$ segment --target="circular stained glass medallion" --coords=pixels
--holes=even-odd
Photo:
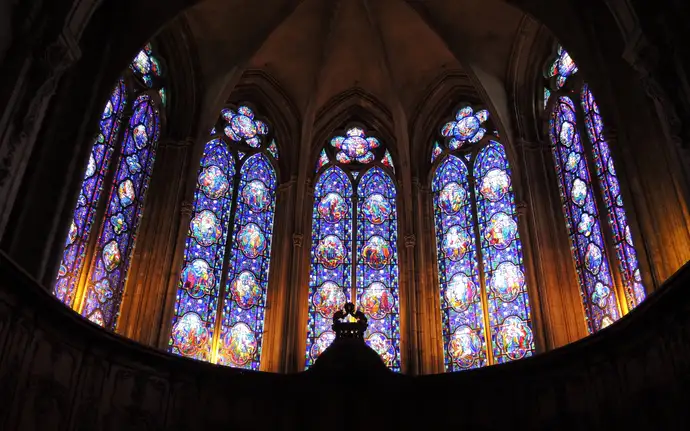
[[[571,172],[575,171],[577,168],[581,159],[581,155],[577,152],[571,151],[568,155],[568,157],[565,166],[566,171]]]
[[[366,338],[365,342],[370,347],[379,355],[387,366],[391,366],[396,357],[396,351],[390,339],[380,332],[374,332]]]
[[[466,230],[462,229],[458,226],[451,226],[446,232],[443,238],[442,247],[444,254],[447,258],[453,261],[459,261],[464,257],[470,246],[470,239]]]
[[[381,224],[389,218],[392,211],[389,201],[382,194],[371,194],[365,201],[362,207],[362,211],[365,217],[372,223],[377,225]]]
[[[609,287],[600,282],[596,282],[594,290],[592,294],[592,300],[601,310],[605,309],[611,292]]]
[[[182,272],[181,280],[184,288],[192,298],[200,298],[205,295],[210,294],[215,284],[215,278],[209,264],[204,260],[200,259],[196,259],[186,265]]]
[[[203,210],[195,215],[190,224],[192,236],[201,246],[209,246],[216,243],[221,239],[222,233],[219,220],[213,212],[209,210]]]
[[[392,257],[393,251],[389,243],[380,236],[374,235],[368,241],[362,250],[362,256],[366,264],[373,269],[377,270],[381,269],[391,261]]]
[[[234,278],[230,285],[230,289],[232,297],[239,307],[243,309],[248,309],[259,304],[262,298],[262,290],[254,274],[249,271],[242,271],[238,276]]]
[[[473,137],[477,132],[481,124],[479,120],[473,115],[471,116],[465,117],[458,121],[455,126],[453,133],[457,138],[462,140],[466,140]]]
[[[342,150],[349,158],[356,159],[362,157],[370,150],[370,146],[366,139],[360,136],[350,136],[345,139],[342,143]]]
[[[345,248],[341,239],[334,235],[328,235],[319,242],[316,251],[316,256],[319,262],[327,268],[332,269],[343,263],[345,258]]]
[[[131,205],[134,201],[135,197],[134,186],[130,179],[126,179],[118,185],[118,196],[120,200],[120,204],[124,207]]]
[[[510,189],[511,181],[510,183],[510,178],[505,170],[494,168],[487,172],[481,180],[480,189],[480,193],[487,199],[493,202],[500,201]]]
[[[93,176],[95,174],[96,170],[96,163],[92,153],[91,154],[87,165],[87,169],[85,174],[85,178],[89,178]]]
[[[329,330],[322,333],[315,341],[310,350],[310,355],[312,360],[316,360],[326,349],[333,342],[335,338],[335,333]]]
[[[585,203],[587,196],[587,187],[586,183],[579,178],[576,178],[573,182],[571,193],[572,200],[577,206],[582,207]]]
[[[448,345],[448,353],[452,360],[461,368],[465,369],[470,368],[476,364],[480,358],[482,351],[482,343],[480,338],[475,331],[465,324],[456,328]]]
[[[533,336],[532,331],[528,324],[517,316],[511,316],[505,319],[499,330],[496,342],[499,348],[506,356],[512,360],[523,359],[532,349]]]
[[[264,211],[269,205],[271,201],[271,193],[267,186],[261,180],[253,180],[244,187],[242,191],[242,196],[243,202],[249,206],[252,211],[257,212]]]
[[[142,123],[134,128],[133,133],[134,137],[135,145],[137,149],[143,149],[148,143],[148,136],[146,128]]]
[[[484,235],[489,244],[497,249],[502,250],[508,248],[517,235],[517,225],[514,219],[510,216],[502,212],[498,212],[493,215],[489,221],[487,228]]]
[[[559,135],[560,143],[566,147],[570,147],[572,143],[574,136],[574,129],[573,125],[569,122],[564,122],[562,125],[561,130]]]
[[[188,312],[177,321],[174,326],[172,332],[173,346],[176,347],[183,356],[192,357],[198,357],[202,347],[208,344],[209,340],[209,332],[204,326],[199,315],[192,312]]]
[[[331,192],[325,195],[320,201],[317,208],[319,214],[323,220],[329,223],[336,223],[345,217],[347,214],[348,207],[343,197],[339,194]]]
[[[587,247],[585,255],[585,265],[588,270],[592,273],[596,275],[600,272],[600,267],[602,263],[602,253],[600,248],[594,243],[590,243]]]
[[[489,283],[492,291],[502,302],[511,302],[515,300],[522,291],[525,283],[525,277],[523,272],[520,267],[511,262],[501,262],[492,275]]]
[[[342,289],[335,283],[331,281],[327,281],[317,288],[312,297],[312,302],[317,312],[325,318],[330,319],[332,318],[335,312],[343,308],[346,302],[346,296]]]
[[[246,365],[253,357],[258,347],[258,341],[256,335],[248,325],[241,321],[230,328],[223,337],[223,342],[221,360],[224,363],[240,367]]]
[[[253,259],[262,254],[266,247],[267,242],[263,232],[259,226],[254,223],[249,223],[241,228],[237,236],[237,241],[239,248],[246,257]]]
[[[98,300],[102,305],[107,301],[113,297],[113,292],[110,286],[110,281],[106,278],[102,279],[102,280],[95,284],[94,289]]]
[[[73,220],[70,226],[69,232],[68,235],[68,239],[67,243],[70,244],[74,243],[76,239],[78,231],[77,225],[75,224],[74,220]]]
[[[103,247],[102,256],[105,268],[108,272],[112,272],[116,268],[118,267],[121,261],[121,257],[119,247],[117,241],[112,240]]]
[[[231,123],[232,130],[238,135],[245,139],[249,139],[254,137],[257,133],[257,129],[255,124],[253,120],[246,116],[238,114],[233,117]]]
[[[439,204],[442,210],[447,214],[453,214],[459,211],[465,203],[467,198],[465,189],[459,184],[455,182],[449,182],[441,191],[439,194]]]
[[[466,311],[477,299],[478,291],[476,285],[468,276],[463,273],[457,273],[451,277],[445,291],[445,300],[455,311],[460,312]]]
[[[365,313],[372,318],[378,320],[382,319],[393,311],[395,299],[391,292],[383,283],[377,282],[373,282],[365,289],[360,298],[360,305]]]
[[[227,192],[229,188],[229,183],[227,178],[218,166],[212,165],[203,170],[203,172],[199,175],[198,182],[203,193],[209,198],[215,200],[224,196]]]

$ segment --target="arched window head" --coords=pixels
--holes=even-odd
[[[436,231],[438,274],[439,278],[445,365],[447,371],[464,370],[523,358],[534,354],[534,341],[519,232],[510,169],[506,153],[496,134],[488,135],[481,124],[490,122],[488,110],[476,110],[464,103],[456,113],[455,120],[445,123],[431,149],[431,160],[434,171],[432,186]],[[461,142],[459,136],[471,136]]]
[[[401,366],[400,349],[397,238],[397,204],[393,160],[390,153],[376,137],[366,135],[364,128],[357,125],[345,129],[345,133],[335,136],[319,154],[312,221],[312,238],[309,301],[309,315],[306,358],[306,367],[310,366],[336,337],[331,329],[333,314],[348,302],[352,302],[368,316],[369,326],[364,336],[365,342],[377,352],[389,368],[399,372]]]
[[[165,94],[161,61],[157,59],[149,43],[131,62],[129,68],[117,82],[105,105],[89,157],[68,234],[53,292],[58,299],[95,323],[111,330],[115,329],[135,243],[135,239],[144,207],[146,193],[152,172],[157,145],[161,134],[161,109],[164,105]],[[102,190],[109,190],[109,194],[104,194]],[[131,105],[129,113],[124,110]]]
[[[188,357],[239,368],[259,369],[260,364],[269,270],[277,180],[274,164],[278,154],[277,146],[267,122],[256,118],[255,111],[246,104],[224,108],[209,140],[206,144],[198,173],[192,215],[188,231],[169,344],[171,352]]]
[[[557,75],[546,74],[548,78],[558,77],[546,83],[545,106],[554,105],[550,114],[549,134],[573,259],[578,277],[587,326],[591,334],[609,325],[640,303],[645,297],[636,253],[613,158],[604,135],[604,125],[599,108],[588,85],[576,77],[565,87],[566,80],[578,71],[577,66],[562,47],[558,45],[556,62],[550,67]],[[611,265],[614,255],[618,265]]]

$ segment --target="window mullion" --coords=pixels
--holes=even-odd
[[[235,174],[233,181],[232,195],[230,215],[228,222],[228,234],[226,241],[220,281],[218,293],[218,301],[214,326],[213,338],[211,345],[211,354],[210,363],[217,363],[218,350],[220,339],[220,333],[222,326],[222,320],[225,301],[229,265],[232,257],[232,242],[235,232],[235,218],[238,205],[239,193],[239,187],[241,180],[241,168],[236,151],[234,157],[236,165]]]

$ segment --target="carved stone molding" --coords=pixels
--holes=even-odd
[[[534,142],[534,141],[522,138],[519,138],[514,141],[516,146],[523,149],[527,151],[540,151],[549,150],[548,146],[540,142]]]
[[[301,248],[303,244],[303,234],[294,233],[292,237],[293,242],[293,246]]]
[[[192,148],[195,144],[194,138],[189,137],[182,140],[166,139],[160,142],[158,146],[161,148],[169,147],[172,148]]]
[[[413,234],[406,234],[404,238],[406,248],[414,248],[416,244],[416,236]]]
[[[522,218],[527,214],[528,210],[528,206],[526,202],[525,201],[521,201],[516,203],[516,211],[519,218]]]
[[[189,202],[185,201],[184,200],[181,204],[180,209],[181,214],[188,217],[191,217],[193,210],[193,204]]]

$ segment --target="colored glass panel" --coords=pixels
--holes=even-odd
[[[487,344],[477,252],[468,168],[464,161],[451,154],[439,166],[434,176],[432,185],[435,213],[439,283],[441,288],[442,322],[446,371],[455,371],[481,367],[487,365]]]
[[[311,366],[318,357],[330,344],[336,336],[331,329],[333,314],[344,306],[351,296],[352,274],[352,260],[353,188],[350,180],[345,172],[335,165],[325,170],[321,175],[315,186],[312,222],[312,234],[308,329],[306,359],[306,367]]]
[[[73,215],[58,275],[53,292],[58,299],[68,306],[73,306],[77,285],[81,276],[90,235],[98,203],[104,186],[103,182],[110,165],[117,139],[121,121],[122,113],[126,104],[126,90],[123,80],[119,80],[112,92],[103,111],[99,125],[100,131],[96,137],[89,158],[75,209]]]
[[[163,73],[161,62],[154,54],[150,44],[147,43],[144,48],[137,54],[131,63],[130,66],[135,75],[145,83],[147,87],[152,88],[154,83],[154,79],[162,77]],[[162,105],[165,105],[165,95],[161,94]]]
[[[277,145],[275,141],[276,140],[272,140],[267,149],[268,152],[272,155],[274,159],[278,160],[279,159],[279,155]]]
[[[386,149],[384,156],[381,161],[381,163],[385,166],[389,168],[394,172],[395,172],[395,168],[393,162],[392,157],[389,151],[387,150]]]
[[[518,222],[511,182],[511,175],[506,154],[502,145],[495,141],[491,141],[479,153],[474,165],[476,207],[480,235],[481,253],[487,294],[489,325],[493,351],[493,363],[502,363],[530,356],[534,353],[534,340],[530,318],[530,309],[523,263],[522,248],[518,231]]]
[[[336,154],[336,160],[341,163],[346,164],[354,162],[365,164],[371,163],[375,157],[371,150],[379,147],[380,143],[376,137],[367,137],[365,133],[361,128],[354,127],[346,130],[346,136],[337,136],[331,139],[331,145],[339,150]]]
[[[627,304],[631,310],[645,299],[645,291],[642,282],[636,253],[622,198],[620,187],[615,168],[608,144],[603,135],[603,123],[598,106],[589,87],[585,84],[581,93],[581,102],[585,115],[585,122],[589,139],[592,145],[597,176],[602,190],[608,221],[613,233],[615,246]]]
[[[236,142],[242,142],[253,148],[257,148],[261,147],[262,142],[262,137],[269,133],[268,125],[264,122],[255,118],[255,115],[252,109],[246,106],[239,106],[236,110],[228,108],[222,110],[221,115],[225,122],[223,130],[227,137]]]
[[[317,172],[327,164],[329,163],[329,159],[324,149],[322,149],[316,166],[316,172]]]
[[[153,168],[155,153],[160,131],[159,114],[148,95],[141,95],[135,101],[114,177],[113,184],[107,203],[105,216],[95,251],[94,260],[90,274],[83,306],[82,314],[93,322],[111,330],[115,327],[134,244],[135,235],[138,228],[146,193]]]
[[[212,342],[214,335],[226,242],[231,213],[235,172],[235,161],[222,140],[215,139],[208,142],[205,147],[198,174],[192,214],[185,246],[184,259],[181,277],[179,281],[170,341],[171,352],[184,356],[207,361],[211,361],[212,351]]]
[[[433,164],[436,160],[442,153],[443,151],[441,147],[438,142],[435,142],[433,146],[431,158],[431,163]]]
[[[233,233],[230,241],[230,252],[218,350],[218,364],[255,370],[259,369],[264,328],[264,318],[269,269],[277,180],[273,167],[265,155],[260,153],[246,158],[241,167],[239,185],[236,196]]]
[[[357,292],[357,306],[366,313],[370,324],[365,334],[365,342],[380,355],[386,365],[394,371],[400,371],[400,346],[398,280],[397,225],[396,192],[392,179],[380,168],[374,167],[362,174],[357,187],[358,200],[357,207]]]
[[[467,106],[458,110],[456,114],[455,121],[447,122],[441,129],[441,134],[445,137],[449,138],[448,145],[451,150],[455,150],[464,146],[468,143],[473,144],[478,142],[483,138],[486,133],[486,129],[481,126],[488,120],[489,114],[487,110],[481,110],[475,113],[471,107]]]
[[[555,78],[556,82],[556,89],[560,89],[564,86],[568,78],[578,72],[578,67],[568,53],[559,45],[557,49],[556,57],[549,66],[545,75],[548,78]]]
[[[609,263],[592,188],[589,171],[578,128],[575,111],[575,105],[569,97],[560,97],[552,113],[550,123],[550,136],[564,212],[571,244],[571,249],[580,283],[581,294],[590,333],[597,331],[617,320],[620,316]]]

